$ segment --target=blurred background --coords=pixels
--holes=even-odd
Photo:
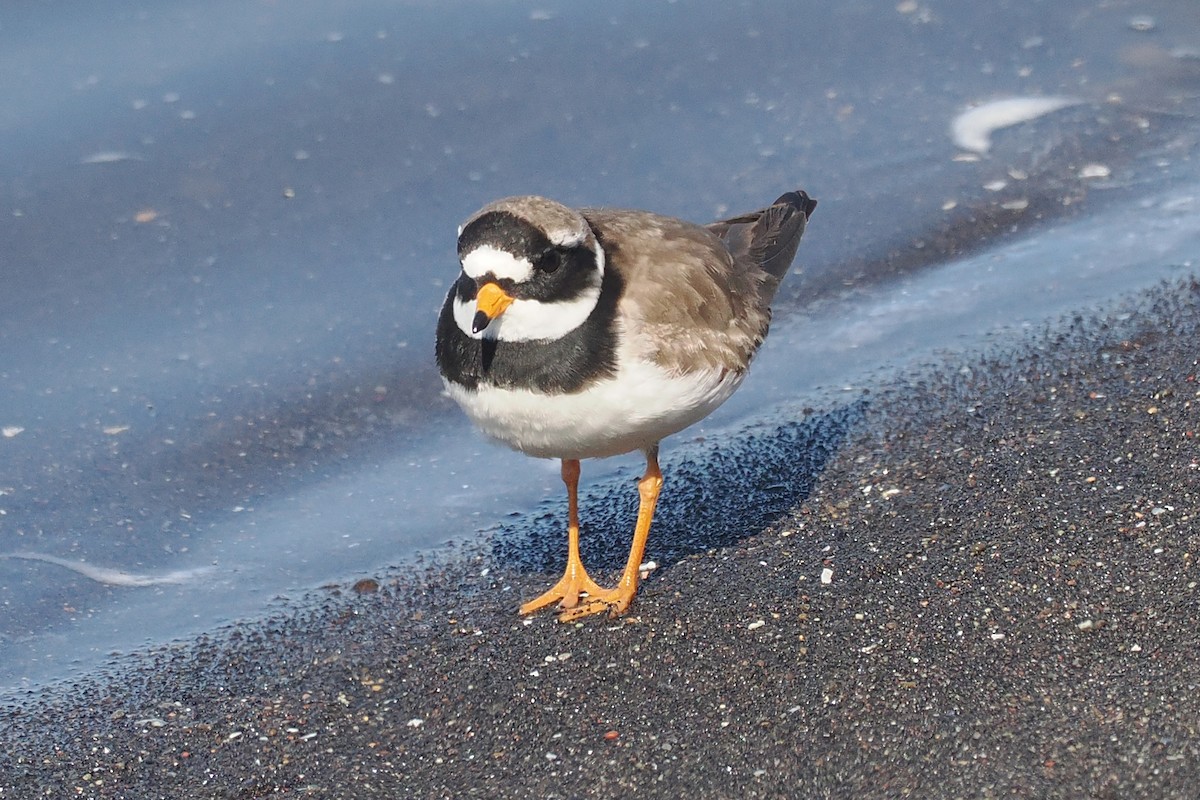
[[[965,3],[958,0],[789,0],[572,3],[263,0],[72,3],[8,0],[0,13],[0,695],[18,693],[92,668],[113,655],[263,614],[275,600],[375,572],[562,501],[557,467],[485,443],[443,396],[431,355],[435,315],[456,272],[455,226],[479,206],[505,194],[540,193],[570,204],[641,207],[702,222],[766,205],[783,191],[803,187],[821,202],[777,304],[773,332],[741,392],[683,440],[704,434],[711,449],[763,414],[784,414],[953,351],[1010,341],[1067,313],[1193,271],[1200,227],[1197,111],[1200,92],[1200,11],[1193,0],[1021,0]],[[634,458],[586,465],[584,481],[602,487],[641,468]]]

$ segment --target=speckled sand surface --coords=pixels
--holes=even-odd
[[[1163,289],[1093,317],[1088,313],[1004,349],[949,358],[938,367],[871,387],[862,416],[802,502],[775,524],[732,543],[666,563],[650,577],[628,619],[564,626],[545,615],[523,625],[512,609],[555,577],[480,558],[327,594],[304,607],[131,660],[113,671],[33,696],[0,712],[0,797],[217,797],[704,797],[1192,797],[1200,780],[1200,637],[1197,627],[1200,538],[1199,288],[1193,282]]]

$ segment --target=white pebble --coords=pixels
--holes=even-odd
[[[828,567],[822,569],[820,579],[822,584],[831,584],[833,577],[833,570]]]
[[[1080,168],[1078,175],[1081,179],[1093,179],[1106,178],[1111,175],[1111,170],[1108,166],[1097,163],[1089,163]]]

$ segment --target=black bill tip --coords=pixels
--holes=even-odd
[[[487,328],[491,321],[491,319],[482,311],[477,311],[473,317],[472,326],[472,333],[477,334]]]

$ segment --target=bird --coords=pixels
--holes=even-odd
[[[520,606],[522,616],[556,604],[563,623],[606,612],[614,618],[627,612],[637,592],[640,568],[664,478],[658,462],[660,440],[698,422],[726,401],[744,380],[752,358],[768,334],[771,301],[790,267],[817,201],[799,189],[785,193],[764,209],[703,225],[646,211],[601,207],[576,209],[537,195],[513,196],[491,202],[470,216],[458,229],[457,251],[460,270],[445,299],[437,321],[435,355],[446,392],[484,434],[530,456],[559,460],[568,499],[567,563],[562,578],[546,592]],[[615,585],[603,588],[589,576],[581,559],[578,496],[581,461],[637,451],[644,453],[647,467],[638,483],[639,508],[627,562]]]

